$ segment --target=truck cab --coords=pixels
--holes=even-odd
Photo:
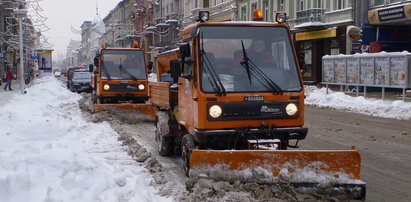
[[[95,59],[95,68],[92,81],[93,93],[93,99],[94,103],[101,104],[130,103],[145,103],[148,99],[148,88],[147,73],[143,50],[135,48],[103,48]]]

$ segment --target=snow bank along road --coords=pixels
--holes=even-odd
[[[6,105],[0,107],[0,201],[5,202],[36,201],[82,201],[86,202],[99,201],[169,201],[172,199],[159,196],[154,188],[149,185],[152,178],[149,172],[127,155],[120,142],[117,141],[117,134],[108,123],[90,123],[83,118],[78,103],[82,96],[70,92],[66,90],[63,83],[53,78],[45,78],[36,81],[35,85],[27,90],[27,95],[14,95]]]

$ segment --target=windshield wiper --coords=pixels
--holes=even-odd
[[[213,87],[216,92],[220,95],[225,95],[226,93],[226,91],[223,84],[222,83],[211,63],[205,51],[203,50],[201,50],[201,54],[203,61],[202,60],[203,67],[207,67],[203,70],[206,70],[206,75],[210,82],[213,81],[212,84],[214,84]],[[205,59],[206,61],[203,60]],[[210,77],[211,75],[211,79]]]
[[[104,72],[108,80],[111,80],[111,77],[108,72],[105,66],[104,62],[103,61],[101,65]]]
[[[137,79],[134,75],[130,73],[122,67],[121,63],[119,66],[119,69],[129,75],[133,80],[137,80]]]
[[[246,69],[250,83],[251,85],[251,74],[255,76],[265,87],[266,85],[258,78],[262,78],[269,87],[270,88],[275,91],[279,93],[281,93],[284,91],[272,80],[249,58],[248,57],[246,51],[244,47],[243,41],[241,39],[243,54],[243,61],[239,63]],[[249,71],[252,70],[253,72]]]
[[[249,59],[251,66],[251,70],[252,70],[260,77],[264,79],[264,80],[271,88],[279,93],[282,93],[283,91],[280,86],[279,86],[271,79],[256,65],[250,60]]]
[[[241,40],[243,55],[243,61],[239,63],[246,69],[247,72],[250,84],[252,84],[250,72],[250,67],[249,62],[250,60],[247,55],[246,51],[244,47],[243,40]]]
[[[226,90],[219,77],[214,68],[207,55],[202,46],[200,48],[201,59],[202,61],[201,62],[204,68],[205,71],[206,69],[206,74],[208,79],[212,85],[213,89],[219,94],[217,95],[226,95]],[[203,39],[201,35],[201,44],[203,43]],[[203,60],[205,59],[206,61]],[[211,75],[211,79],[210,77]]]

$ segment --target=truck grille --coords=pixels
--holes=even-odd
[[[110,85],[110,89],[107,91],[141,91],[138,89],[138,85],[140,84],[131,84],[123,83],[125,84],[119,83],[121,84],[108,84]]]

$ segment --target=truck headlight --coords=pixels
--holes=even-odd
[[[221,116],[222,112],[222,108],[218,105],[212,105],[209,110],[209,115],[213,118],[217,118]]]
[[[291,116],[295,115],[298,111],[298,109],[297,105],[293,103],[289,103],[286,107],[286,113]]]
[[[107,84],[106,83],[103,87],[104,90],[108,91],[110,88],[111,87]]]
[[[144,84],[139,84],[138,87],[139,90],[144,90],[145,88]]]

